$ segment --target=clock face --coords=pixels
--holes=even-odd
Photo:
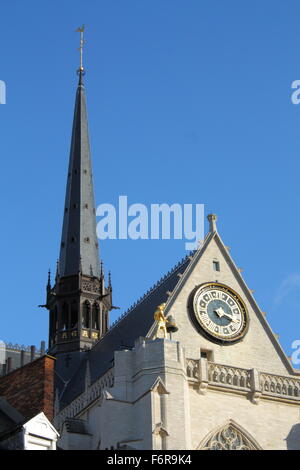
[[[234,342],[243,337],[247,330],[248,326],[248,315],[244,303],[236,292],[224,285],[217,283],[208,283],[199,287],[196,291],[193,298],[193,314],[197,323],[209,336],[222,342]]]

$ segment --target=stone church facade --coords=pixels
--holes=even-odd
[[[109,312],[113,307],[111,282],[105,280],[103,266],[99,263],[95,224],[95,211],[83,73],[80,67],[74,118],[60,256],[54,287],[49,277],[47,288],[47,306],[50,318],[48,353],[56,357],[55,410],[54,424],[60,435],[58,446],[63,449],[152,449],[156,450],[237,449],[300,449],[300,374],[292,366],[234,262],[217,229],[217,216],[209,214],[209,230],[201,246],[181,261],[113,325],[109,328]],[[161,327],[154,314],[161,305]]]

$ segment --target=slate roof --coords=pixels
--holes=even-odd
[[[191,260],[191,256],[188,255],[155,285],[135,304],[122,316],[118,320],[109,330],[94,346],[91,350],[85,353],[85,357],[80,364],[79,368],[65,388],[60,398],[60,410],[66,406],[84,391],[87,365],[87,360],[89,363],[91,384],[104,374],[113,364],[114,352],[117,350],[133,348],[135,340],[139,337],[145,337],[149,331],[154,322],[154,312],[158,305],[167,301],[168,297],[167,292],[172,292],[176,286],[180,279],[179,274],[183,274]]]
[[[76,96],[69,164],[68,176],[66,192],[64,215],[59,264],[59,272],[60,276],[65,276],[77,274],[81,270],[82,274],[93,275],[100,278],[100,263],[98,249],[98,242],[96,234],[96,227],[94,193],[92,175],[91,154],[90,150],[85,91],[82,79],[82,74],[80,73],[79,81]]]
[[[15,408],[3,397],[1,395],[0,400],[0,440],[4,436],[16,430],[22,426],[26,420],[24,416]]]

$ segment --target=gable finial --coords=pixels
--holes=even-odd
[[[217,232],[217,224],[216,226],[217,219],[217,215],[215,214],[208,214],[207,218],[209,222],[209,231],[212,232]]]
[[[84,33],[85,27],[83,24],[82,26],[77,28],[76,32],[79,32],[80,34],[80,45],[79,49],[80,53],[80,65],[78,70],[77,71],[78,74],[80,78],[80,82],[81,84],[82,77],[84,74],[85,73],[83,65],[83,47],[85,43],[84,37]]]

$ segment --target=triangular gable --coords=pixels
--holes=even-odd
[[[42,412],[32,418],[23,425],[23,427],[27,433],[48,438],[49,439],[53,439],[59,437],[59,433],[51,423],[43,412]]]
[[[259,343],[253,346],[247,353],[253,359],[256,353],[262,356],[259,361],[246,361],[250,368],[250,363],[260,363],[260,370],[274,372],[283,374],[287,372],[293,374],[295,373],[288,359],[250,291],[239,270],[235,264],[217,231],[211,231],[207,235],[202,246],[198,248],[189,264],[168,299],[164,313],[166,316],[173,315],[177,324],[182,315],[188,318],[187,305],[187,297],[188,293],[183,294],[184,291],[192,291],[192,287],[202,283],[196,279],[202,279],[203,282],[216,281],[222,282],[230,287],[235,288],[241,294],[246,302],[251,314],[250,323],[250,329],[255,325],[255,329],[259,332],[260,336],[257,340],[266,343],[259,348]],[[209,260],[209,252],[217,253],[217,257],[222,260],[222,267],[221,272],[213,273],[208,262],[212,263],[213,259]],[[180,341],[183,346],[189,346],[191,342],[189,336],[192,332],[192,327],[190,331],[186,330],[184,335],[179,331],[172,336],[172,339]],[[218,350],[217,357],[222,361],[222,356],[216,345],[211,344],[198,333],[194,333],[199,335],[199,345],[208,347],[211,346],[213,350]],[[243,341],[245,344],[254,331],[250,330]],[[236,350],[240,349],[240,352],[246,354],[246,347],[239,347],[237,342]],[[154,330],[155,323],[154,322],[148,332],[148,337],[150,337]],[[230,354],[225,353],[224,357],[225,363],[228,363]],[[272,358],[268,356],[272,356],[275,362],[271,364]],[[194,275],[197,270],[200,276]],[[180,302],[180,308],[175,306]],[[194,345],[198,340],[194,338]],[[230,349],[236,346],[230,345]]]

